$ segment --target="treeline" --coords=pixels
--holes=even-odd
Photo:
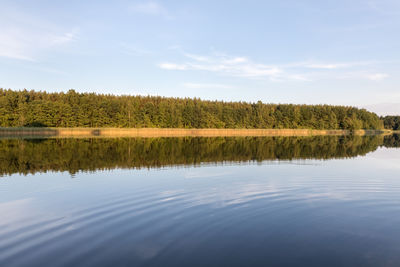
[[[78,93],[73,90],[63,93],[52,93],[32,91],[17,91],[0,89],[0,127],[20,127],[24,126],[49,127],[127,127],[138,128],[147,127],[170,128],[255,128],[276,129],[289,128],[296,129],[300,128],[317,129],[383,129],[383,124],[377,115],[366,110],[352,107],[319,105],[264,104],[260,101],[256,103],[238,102],[208,101],[197,99],[170,98],[153,96],[119,96],[90,93]]]
[[[156,168],[164,166],[187,165],[198,165],[203,163],[242,162],[272,160],[317,159],[347,158],[363,155],[375,150],[384,143],[383,136],[317,136],[315,137],[222,137],[212,138],[196,137],[174,138],[131,138],[109,139],[98,138],[86,139],[34,139],[30,140],[10,139],[0,139],[0,175],[7,175],[15,173],[25,174],[38,172],[55,171],[67,171],[73,174],[80,171],[92,171],[119,168]],[[392,139],[385,142],[387,146],[398,144],[400,140]]]
[[[383,121],[385,129],[396,130],[400,130],[400,116],[386,116],[381,118]]]

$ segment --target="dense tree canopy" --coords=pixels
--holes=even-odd
[[[382,121],[383,119],[385,129],[396,130],[400,130],[400,116],[387,116],[382,118]]]
[[[170,98],[154,96],[119,96],[90,93],[78,93],[73,90],[63,93],[53,93],[30,91],[17,91],[0,89],[0,127],[42,126],[49,127],[128,127],[191,128],[266,128],[277,129],[286,128],[333,129],[379,129],[384,128],[382,122],[377,115],[366,110],[352,107],[320,105],[264,104],[260,101],[256,103],[238,102],[208,101],[197,99],[183,98]]]

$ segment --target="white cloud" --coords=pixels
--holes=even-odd
[[[336,69],[349,68],[359,66],[373,64],[370,62],[349,62],[345,63],[304,63],[304,67],[308,68],[317,69],[324,69],[329,70]]]
[[[301,74],[295,74],[293,75],[289,75],[289,77],[291,80],[295,80],[300,81],[309,82],[313,80],[309,78],[305,75]]]
[[[147,15],[162,16],[169,19],[172,19],[172,17],[169,13],[168,10],[158,3],[149,1],[151,2],[145,2],[133,5],[132,7],[131,5],[131,9],[133,12],[145,14]]]
[[[231,76],[253,78],[268,78],[272,80],[278,80],[280,75],[282,74],[282,70],[278,67],[255,63],[244,57],[234,57],[223,55],[214,55],[213,57],[207,56],[202,56],[184,53],[185,57],[191,60],[185,63],[179,63],[165,62],[158,65],[161,68],[169,70],[197,70],[213,72]]]
[[[133,45],[128,44],[124,42],[120,43],[120,45],[122,49],[122,52],[128,55],[135,56],[140,56],[152,54],[152,52],[148,50],[137,47]]]
[[[160,63],[158,66],[163,69],[170,70],[186,70],[187,68],[187,66],[183,64],[166,63]]]
[[[27,44],[31,41],[24,34],[24,33],[19,30],[15,29],[16,30],[11,30],[3,29],[0,33],[0,57],[4,57],[22,60],[26,60],[33,61],[33,59],[29,50],[29,46]]]
[[[209,55],[202,55],[187,53],[179,49],[185,59],[180,62],[164,62],[157,65],[161,68],[168,70],[173,70],[186,71],[191,70],[212,72],[221,75],[246,78],[259,79],[266,79],[276,82],[309,82],[317,80],[332,80],[355,79],[359,80],[364,79],[379,81],[388,77],[388,75],[383,73],[368,74],[368,67],[380,63],[375,61],[334,62],[305,61],[282,64],[267,64],[255,62],[248,57],[240,56],[232,56],[221,53],[216,53]]]
[[[223,89],[228,89],[232,88],[232,86],[221,84],[202,83],[184,83],[183,86],[187,88],[194,89],[200,89],[213,88],[218,89],[216,88]]]
[[[48,21],[45,21],[41,18],[32,17],[27,14],[12,10],[7,12],[4,12],[3,20],[7,22],[3,24],[0,33],[0,57],[5,57],[15,59],[33,61],[37,60],[39,54],[46,51],[60,46],[65,45],[77,40],[79,30],[78,28],[66,29],[59,27]]]
[[[367,77],[369,80],[376,81],[380,81],[385,79],[389,77],[389,75],[385,73],[377,73],[373,74],[367,75]]]
[[[229,60],[225,61],[228,63],[242,63],[248,61],[247,58],[243,57],[236,57],[234,58],[233,58]]]
[[[56,34],[49,32],[33,32],[28,29],[19,28],[10,32],[6,30],[0,33],[0,57],[4,57],[16,59],[23,60],[35,61],[38,54],[51,48],[67,44],[76,40],[77,36],[75,32],[68,32],[60,34]]]
[[[188,53],[184,53],[185,56],[189,58],[193,59],[197,61],[205,62],[209,62],[211,60],[208,57],[204,56],[197,55]]]
[[[345,64],[309,64],[311,65],[306,65],[307,68],[324,69],[334,69],[346,67],[348,66]]]
[[[65,33],[61,35],[55,36],[53,37],[52,44],[55,45],[61,45],[66,44],[70,42],[75,41],[78,39],[78,34],[79,30],[78,29],[74,29],[74,30]]]

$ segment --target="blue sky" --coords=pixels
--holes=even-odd
[[[73,88],[79,91],[119,94],[134,94],[188,97],[198,97],[205,99],[252,101],[260,100],[267,103],[290,103],[355,105],[368,108],[380,114],[400,114],[400,0],[358,0],[314,1],[310,0],[250,1],[188,1],[36,1],[0,0],[2,19],[0,25],[0,88],[64,91]]]

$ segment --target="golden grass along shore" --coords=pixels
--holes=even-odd
[[[390,131],[384,130],[358,130],[354,131],[342,130],[322,130],[300,129],[193,129],[171,128],[42,128],[23,127],[19,128],[0,128],[0,136],[21,136],[19,137],[30,136],[59,137],[182,137],[186,136],[203,137],[230,136],[305,136],[328,135],[347,135],[351,134],[360,135],[372,135],[390,133]]]

